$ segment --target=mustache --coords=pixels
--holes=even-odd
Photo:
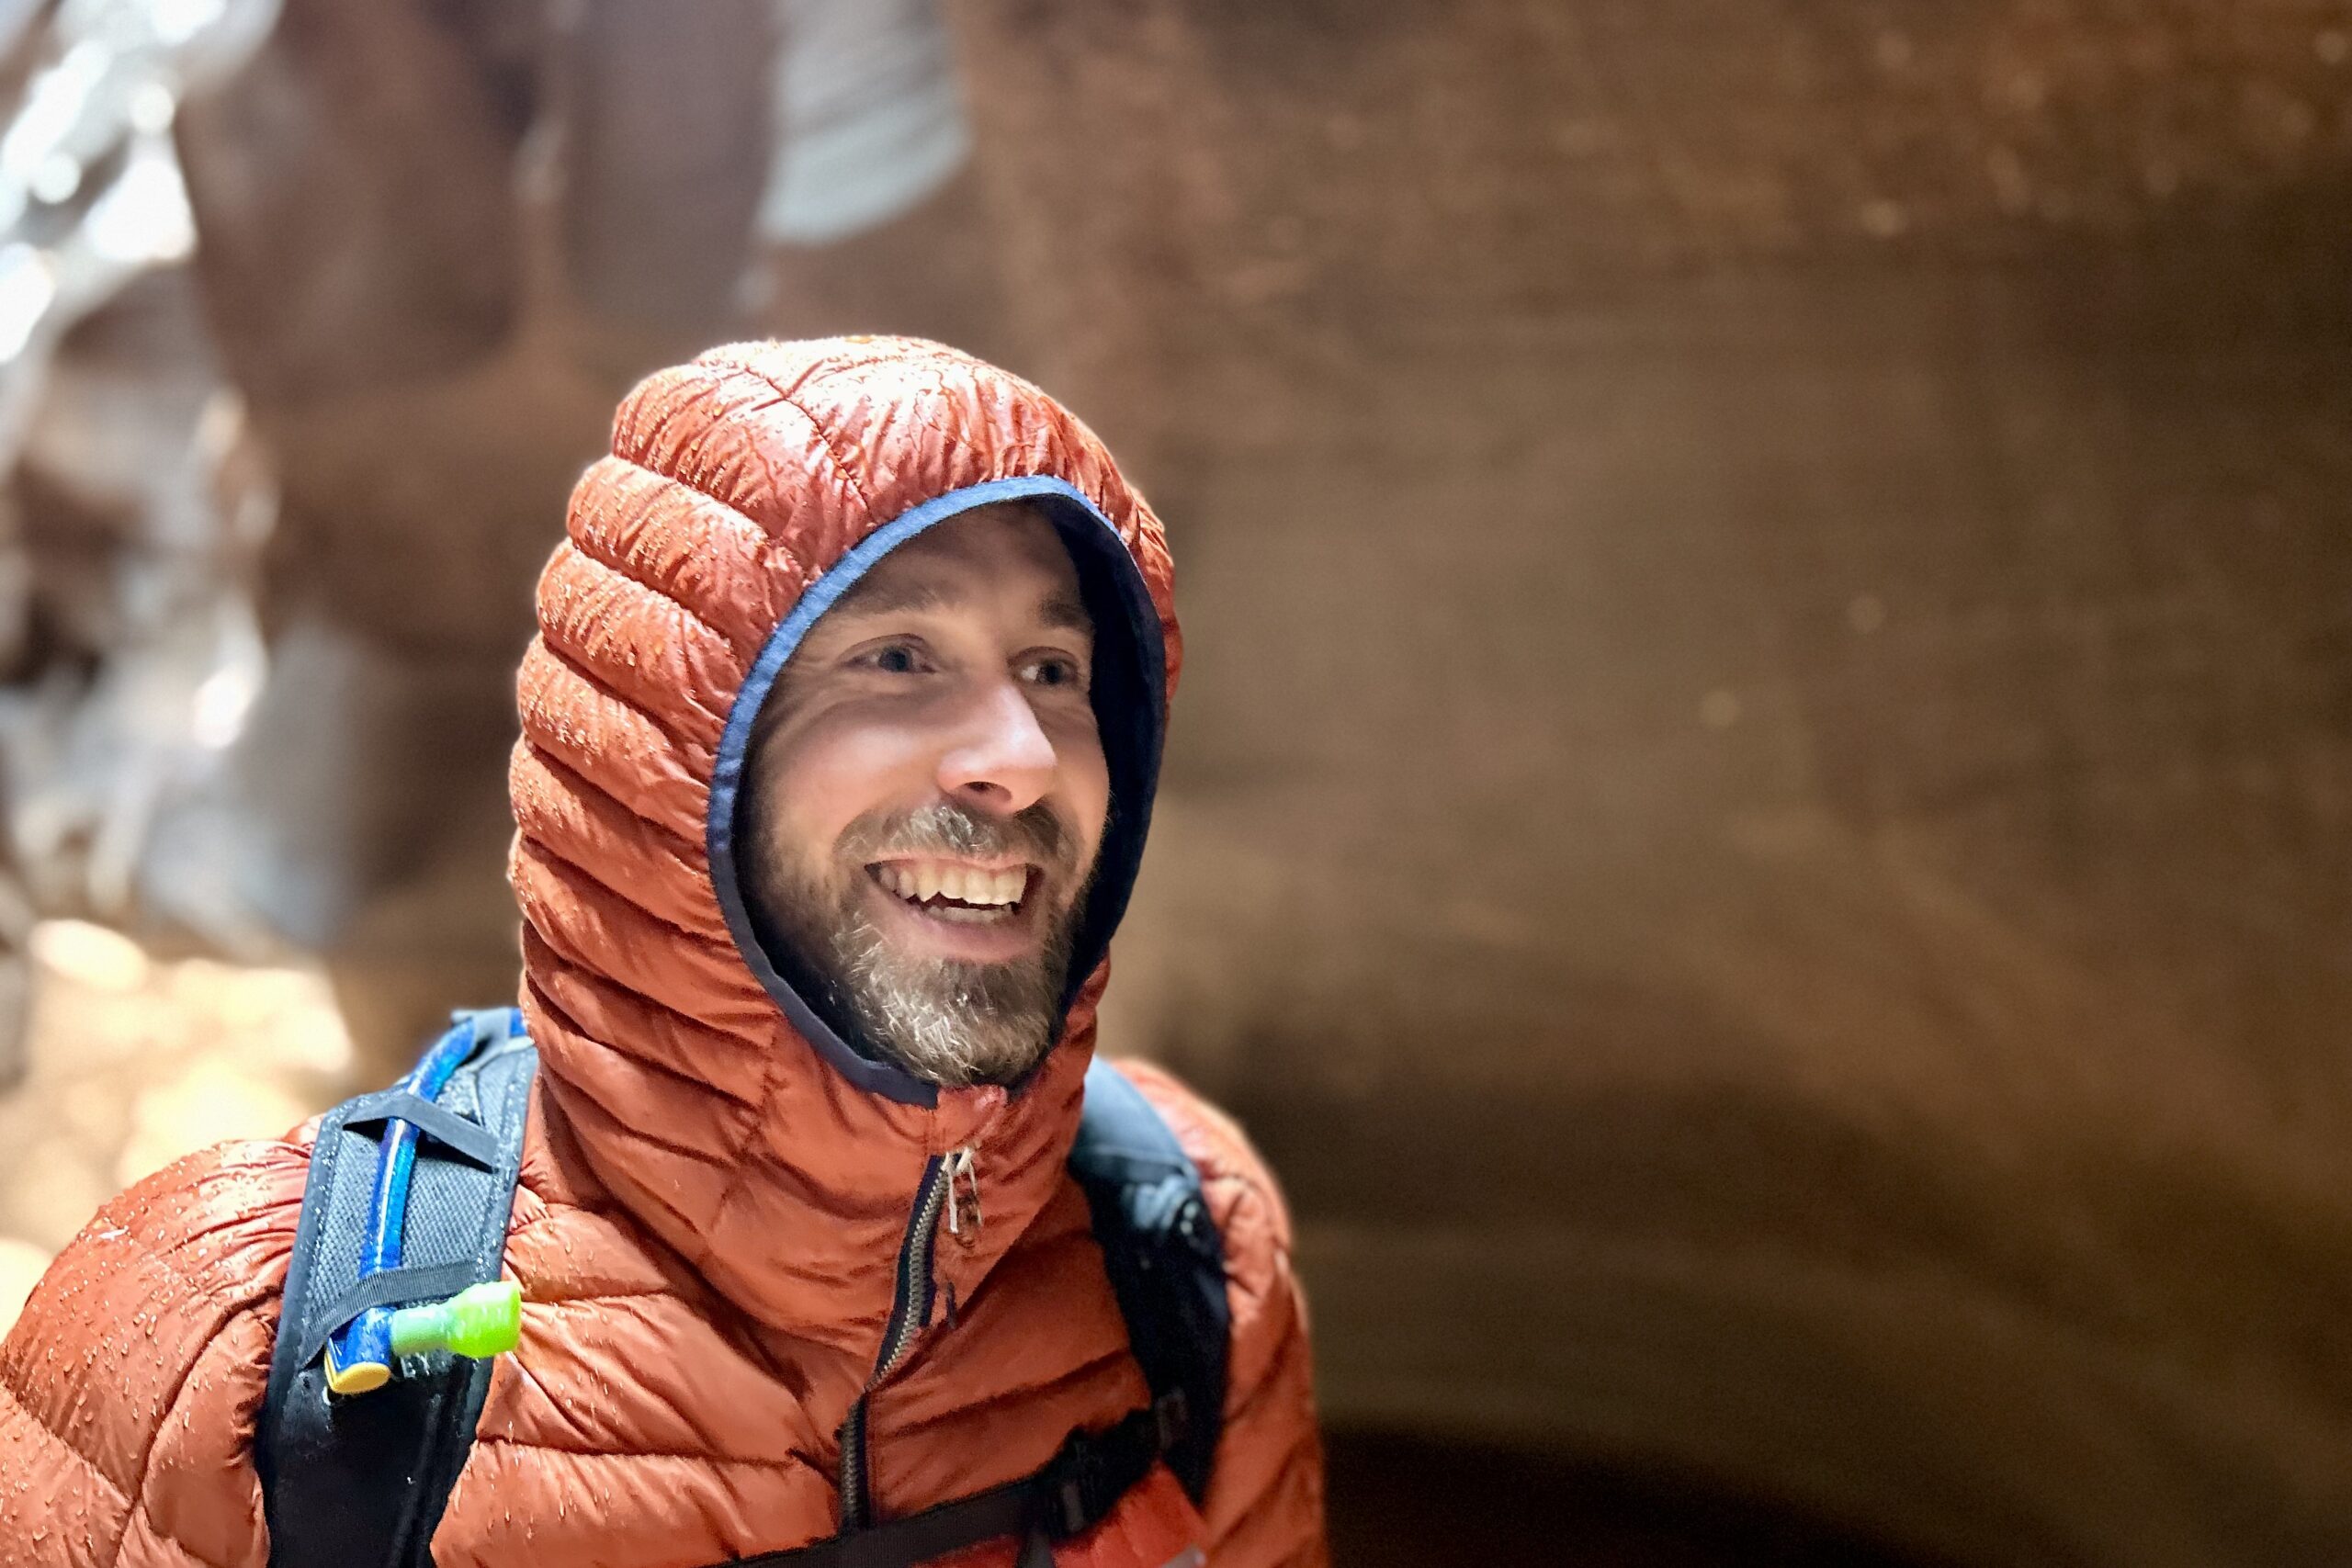
[[[1008,818],[978,813],[952,801],[940,800],[907,812],[879,810],[854,820],[841,837],[842,848],[864,861],[896,854],[993,857],[1017,856],[1032,861],[1047,871],[1065,877],[1076,867],[1077,844],[1067,826],[1041,801]]]

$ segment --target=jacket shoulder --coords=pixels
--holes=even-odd
[[[1279,1275],[1286,1279],[1292,1239],[1288,1209],[1273,1174],[1236,1122],[1162,1066],[1138,1059],[1120,1059],[1115,1064],[1159,1113],[1201,1173],[1210,1210],[1223,1239],[1229,1281],[1237,1291],[1236,1308],[1262,1296]]]
[[[72,1538],[99,1544],[97,1562],[177,1561],[163,1545],[206,1563],[242,1564],[267,1552],[250,1450],[308,1169],[307,1144],[284,1140],[216,1145],[169,1166],[112,1199],[51,1264],[0,1349],[0,1472],[34,1477],[35,1484],[0,1494],[0,1540]]]

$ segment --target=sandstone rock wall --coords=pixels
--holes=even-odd
[[[1752,5],[966,7],[991,210],[1028,367],[1096,420],[1172,519],[1191,649],[1164,811],[1112,996],[1121,1024],[1236,1105],[1290,1179],[1317,1300],[1325,1397],[1339,1420],[1476,1428],[1695,1472],[1970,1562],[2308,1562],[2352,1549],[2352,1398],[2338,1319],[2352,1280],[2346,1003],[2352,387],[2352,15],[2339,5]]]

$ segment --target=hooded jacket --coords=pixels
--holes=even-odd
[[[523,1012],[541,1055],[505,1260],[526,1294],[521,1346],[497,1361],[475,1444],[432,1544],[441,1568],[695,1568],[828,1538],[848,1522],[894,1517],[1033,1473],[1074,1428],[1102,1429],[1148,1400],[1065,1156],[1075,1135],[1108,943],[1141,855],[1167,694],[1181,660],[1162,529],[1086,428],[1029,384],[948,349],[908,339],[850,339],[724,347],[643,382],[617,412],[611,451],[582,476],[538,593],[540,633],[521,665],[511,876],[523,913]],[[808,626],[891,548],[970,507],[1012,499],[1038,507],[1068,543],[1097,624],[1096,699],[1114,794],[1060,1039],[1021,1085],[939,1089],[849,1050],[761,953],[734,880],[734,813],[752,717]],[[114,1200],[51,1268],[0,1354],[0,1566],[264,1568],[268,1542],[252,1445],[308,1161],[308,1128],[279,1141],[220,1146],[179,1162]],[[1322,1563],[1322,1479],[1303,1315],[1279,1194],[1235,1126],[1161,1072],[1129,1068],[1201,1169],[1225,1246],[1233,1326],[1225,1420],[1212,1485],[1200,1509],[1162,1467],[1056,1561],[1101,1568]],[[920,1191],[944,1156],[968,1150],[981,1222],[930,1247],[936,1306],[895,1362],[881,1364]],[[962,1564],[1012,1563],[1009,1540],[961,1553]]]

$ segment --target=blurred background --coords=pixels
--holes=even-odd
[[[1105,1041],[1169,1061],[1238,1113],[1288,1183],[1314,1311],[1340,1562],[2312,1564],[2352,1561],[2352,0],[0,0],[0,1317],[106,1194],[195,1144],[266,1133],[396,1067],[446,1010],[513,994],[503,767],[532,580],[617,397],[639,374],[729,337],[886,329],[940,336],[1030,375],[1095,424],[1170,525],[1190,653],[1154,845],[1122,944]]]

